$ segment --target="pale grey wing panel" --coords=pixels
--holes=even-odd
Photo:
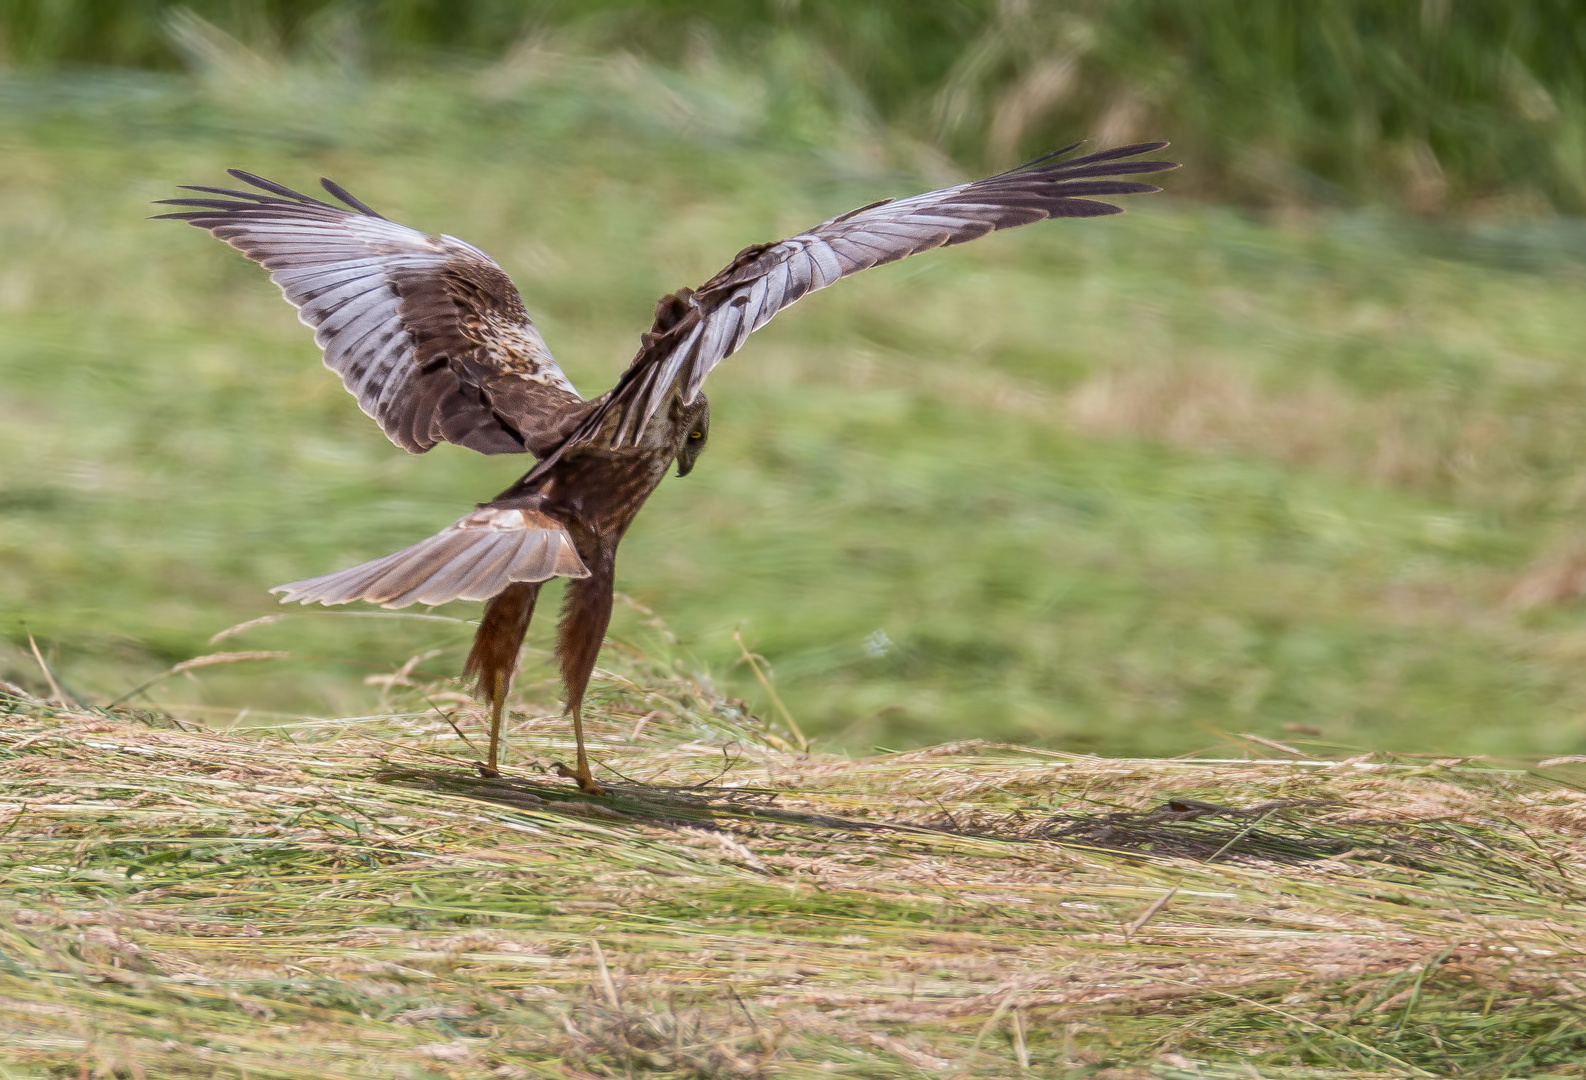
[[[1143,143],[1059,162],[1045,158],[998,176],[898,200],[883,201],[848,212],[782,242],[749,248],[704,286],[675,297],[690,310],[683,314],[663,300],[655,330],[601,412],[622,410],[614,432],[617,444],[636,441],[674,388],[690,403],[711,371],[775,315],[803,297],[853,273],[928,250],[974,240],[993,231],[1057,217],[1090,217],[1120,213],[1120,208],[1093,197],[1158,192],[1154,185],[1109,178],[1176,168],[1169,162],[1119,160],[1161,149],[1166,143]],[[604,418],[596,415],[579,432],[592,436]],[[698,324],[685,334],[663,332],[684,325],[692,317]]]
[[[322,202],[234,169],[232,175],[270,194],[193,187],[211,197],[166,200],[187,210],[167,215],[206,229],[266,268],[323,350],[325,363],[395,444],[418,453],[445,439],[487,453],[538,451],[560,440],[562,432],[541,436],[537,425],[583,403],[545,345],[505,272],[478,248],[449,236],[432,237],[379,216],[336,186],[325,185],[352,210]]]

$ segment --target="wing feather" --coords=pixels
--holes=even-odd
[[[366,272],[358,272],[353,274],[324,274],[294,286],[294,290],[301,294],[304,301],[299,309],[301,317],[311,326],[322,322],[344,302],[351,298],[365,295],[373,290]]]
[[[902,199],[884,200],[847,212],[785,241],[749,248],[700,289],[687,293],[686,302],[699,311],[703,331],[676,342],[650,335],[629,370],[646,369],[651,377],[624,379],[596,413],[570,437],[569,444],[597,436],[606,412],[621,411],[618,442],[636,440],[673,390],[692,402],[709,372],[779,311],[848,275],[938,247],[963,243],[996,231],[1054,217],[1092,217],[1122,212],[1112,204],[1092,201],[1093,197],[1156,192],[1155,185],[1115,179],[1121,175],[1159,172],[1178,167],[1171,162],[1119,160],[1159,150],[1168,144],[1142,142],[1059,162],[1053,154],[1000,175]]]
[[[838,280],[845,274],[844,262],[840,260],[830,244],[823,237],[810,237],[806,244],[806,250],[813,270],[811,291],[824,288]]]
[[[201,196],[163,200],[181,210],[163,215],[204,228],[265,267],[324,352],[325,362],[394,443],[416,453],[451,440],[485,453],[543,452],[557,445],[589,410],[555,362],[506,273],[478,248],[449,236],[432,237],[388,220],[329,180],[320,182],[343,206],[332,205],[239,169],[231,176],[266,193],[190,185]]]

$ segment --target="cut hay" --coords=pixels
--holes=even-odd
[[[593,748],[613,795],[592,801],[524,760],[493,781],[468,768],[477,718],[429,707],[457,696],[392,680],[389,716],[238,731],[179,730],[157,713],[68,708],[6,690],[0,699],[0,1059],[5,1076],[234,1077],[330,1080],[359,1077],[1160,1076],[1246,1077],[1582,1075],[1586,1049],[1586,809],[1579,765],[1538,772],[1449,760],[1113,761],[973,742],[856,760],[807,751],[700,682],[628,655],[601,679]],[[520,711],[512,745],[548,763],[570,740],[552,705]]]

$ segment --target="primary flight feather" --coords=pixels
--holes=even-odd
[[[337,604],[361,600],[392,607],[463,600],[489,600],[465,668],[491,707],[488,775],[497,773],[502,713],[540,587],[552,577],[570,577],[557,647],[578,753],[575,769],[561,769],[587,792],[601,792],[587,764],[580,707],[611,613],[616,549],[633,518],[674,461],[685,476],[708,441],[709,408],[701,388],[708,374],[778,312],[808,294],[860,270],[1045,218],[1104,216],[1121,210],[1094,197],[1158,192],[1155,186],[1117,177],[1171,170],[1175,163],[1132,159],[1168,145],[1155,141],[1062,160],[1073,146],[996,176],[907,198],[870,203],[780,242],[747,247],[705,284],[664,297],[634,359],[611,390],[585,401],[558,366],[507,274],[481,250],[450,236],[433,237],[388,220],[333,182],[320,181],[339,207],[238,169],[229,174],[257,191],[188,186],[200,195],[163,201],[183,209],[164,215],[206,229],[267,269],[324,351],[324,361],[395,445],[418,454],[445,440],[487,454],[528,452],[539,460],[516,484],[438,534],[386,557],[329,575],[277,587],[284,600]]]

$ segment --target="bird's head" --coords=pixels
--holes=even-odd
[[[677,453],[678,477],[686,476],[693,468],[699,455],[706,446],[709,436],[709,406],[704,394],[700,394],[694,403],[686,407],[681,418],[683,437]]]

